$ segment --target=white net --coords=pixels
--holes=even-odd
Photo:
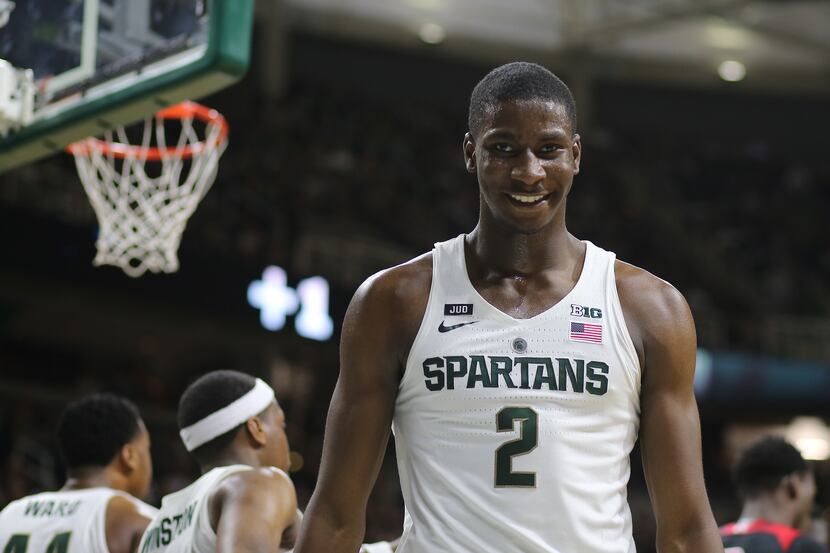
[[[97,253],[93,264],[119,266],[128,276],[137,277],[147,272],[176,272],[179,267],[177,252],[186,223],[215,179],[219,160],[227,144],[225,122],[206,121],[200,133],[192,115],[170,119],[158,115],[144,121],[140,147],[132,145],[123,127],[106,134],[103,142],[91,137],[70,146],[81,180],[96,214],[100,229],[96,243]],[[168,145],[166,134],[172,122],[180,124],[180,132],[175,144]]]

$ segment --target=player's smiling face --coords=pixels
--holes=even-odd
[[[579,170],[581,147],[579,136],[574,134],[566,109],[558,102],[539,100],[504,101],[491,107],[476,137],[468,133],[464,142],[464,150],[468,171],[477,173],[482,202],[482,217],[490,216],[522,233],[538,232],[555,221],[564,224],[565,200],[572,184],[573,177]]]

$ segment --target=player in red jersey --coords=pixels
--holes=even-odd
[[[827,547],[800,532],[808,523],[816,492],[816,485],[812,471],[796,448],[781,438],[769,437],[754,444],[743,454],[736,466],[734,473],[735,482],[743,502],[743,507],[740,519],[721,528],[721,534],[727,553],[828,553]]]

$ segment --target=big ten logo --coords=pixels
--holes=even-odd
[[[287,315],[296,314],[294,321],[296,331],[301,336],[320,341],[329,339],[333,332],[333,322],[328,312],[329,304],[329,285],[323,277],[317,276],[304,279],[299,282],[295,290],[287,286],[286,272],[278,266],[269,266],[264,270],[262,279],[253,281],[248,287],[247,296],[250,305],[260,310],[260,322],[266,329],[274,331],[282,329],[285,325]]]
[[[597,319],[602,318],[602,313],[601,309],[573,304],[571,304],[571,316],[588,318]]]

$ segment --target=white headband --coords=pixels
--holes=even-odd
[[[180,430],[180,435],[187,451],[192,451],[198,447],[229,431],[265,410],[275,398],[274,389],[257,377],[255,385],[250,391],[228,405],[187,427]]]

